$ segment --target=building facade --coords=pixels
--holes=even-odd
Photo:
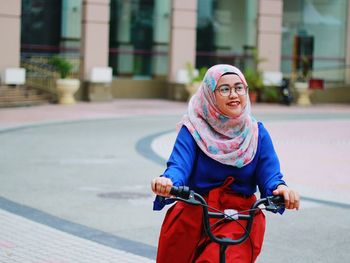
[[[259,70],[271,72],[282,72],[285,77],[296,79],[306,67],[315,78],[320,78],[327,83],[350,84],[350,78],[350,5],[349,0],[300,0],[296,1],[280,0],[50,0],[1,0],[0,5],[0,31],[3,37],[0,46],[1,59],[0,68],[1,72],[8,67],[20,67],[21,60],[35,56],[48,56],[59,53],[79,60],[80,76],[82,80],[88,81],[90,72],[93,67],[112,67],[115,79],[146,80],[157,80],[162,79],[169,83],[178,83],[178,72],[191,64],[197,68],[210,66],[217,63],[225,63],[232,64],[244,69],[252,63],[252,50],[256,50],[259,57]]]

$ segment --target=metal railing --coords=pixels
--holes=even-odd
[[[55,80],[59,78],[59,74],[55,70],[49,63],[50,55],[34,55],[32,54],[29,56],[22,55],[21,60],[21,67],[26,68],[26,84],[31,87],[42,91],[47,92],[55,96],[57,95],[55,84]],[[66,57],[73,65],[73,69],[69,76],[69,77],[74,78],[79,78],[79,67],[80,63],[79,58],[75,57]]]

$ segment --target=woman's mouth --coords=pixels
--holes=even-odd
[[[231,107],[236,107],[241,104],[240,103],[239,101],[238,101],[233,101],[226,104]]]

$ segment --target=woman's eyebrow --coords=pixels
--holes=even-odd
[[[231,86],[230,83],[224,83],[220,85],[217,87],[226,86]],[[240,81],[235,83],[234,82],[233,86],[236,86],[240,84],[242,84],[244,83]]]

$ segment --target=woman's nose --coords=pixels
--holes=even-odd
[[[237,95],[235,88],[231,88],[230,91],[229,97],[232,98],[238,97],[238,93]]]

